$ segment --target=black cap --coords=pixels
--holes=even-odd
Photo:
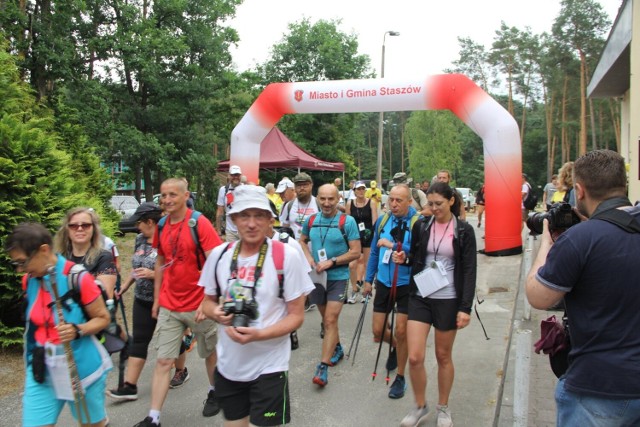
[[[162,214],[162,209],[156,204],[152,202],[145,202],[139,205],[134,214],[129,218],[133,221],[137,221],[145,217],[150,217]]]

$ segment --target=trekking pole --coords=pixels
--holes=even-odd
[[[350,357],[351,351],[357,338],[359,340],[360,333],[362,329],[364,323],[364,319],[366,312],[366,308],[368,299],[368,295],[367,295],[360,314],[358,320],[354,333],[349,349],[345,356],[348,360]],[[355,353],[354,356],[355,359]]]
[[[352,365],[352,367],[355,362],[356,355],[358,348],[359,343],[362,330],[362,326],[361,326],[356,340],[356,344],[353,357]],[[363,311],[367,312],[366,311],[366,307],[367,307],[370,296],[369,294],[365,299],[365,301]]]
[[[131,343],[132,338],[129,332],[127,319],[125,311],[124,302],[122,296],[119,299],[119,303],[123,320],[124,329],[126,336],[125,346],[120,352],[119,360],[118,385],[120,387],[124,386],[125,363],[129,356],[128,349]]]
[[[89,413],[83,387],[79,375],[72,348],[70,342],[65,342],[63,345],[69,372],[71,388],[73,393],[75,410],[76,410],[78,425],[82,427],[90,426]],[[55,267],[52,266],[46,269],[50,279],[52,293],[55,300],[55,305],[59,324],[61,322],[66,323],[64,317],[62,303],[58,292]],[[83,412],[87,421],[83,422]]]
[[[385,314],[383,330],[380,339],[377,354],[373,372],[372,375],[372,381],[376,379],[377,373],[377,368],[384,338],[384,335],[386,331],[389,313],[389,311],[388,310]]]

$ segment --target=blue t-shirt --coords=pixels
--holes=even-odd
[[[339,256],[348,252],[349,248],[339,227],[339,221],[341,216],[346,216],[344,227],[344,231],[348,241],[360,240],[360,234],[356,223],[353,217],[338,212],[335,216],[328,218],[321,213],[317,214],[310,231],[309,226],[309,220],[312,216],[307,219],[303,225],[302,234],[308,236],[311,243],[310,250],[316,263],[320,262],[319,257],[318,250],[322,248],[326,251],[327,260]],[[327,270],[327,280],[349,280],[349,268],[348,264],[343,264]]]
[[[616,225],[597,219],[577,224],[563,233],[553,245],[547,257],[545,265],[538,270],[536,278],[551,289],[566,292],[565,298],[572,348],[570,355],[570,366],[566,374],[566,386],[570,391],[610,398],[640,398],[640,278],[637,261],[640,257],[640,233],[627,233]]]
[[[374,236],[371,245],[371,250],[366,272],[365,280],[370,283],[373,281],[374,277],[380,282],[388,287],[392,287],[395,268],[395,263],[390,259],[386,265],[383,261],[385,253],[391,249],[385,247],[379,248],[377,245],[378,240],[382,238],[392,241],[396,241],[390,232],[399,225],[405,229],[402,246],[402,250],[407,254],[410,252],[411,242],[411,219],[417,212],[411,205],[407,214],[401,218],[397,218],[389,213],[389,217],[381,231],[380,235],[378,235],[378,230],[380,222],[382,221],[386,214],[379,217],[374,227]],[[410,282],[411,267],[407,265],[400,265],[398,268],[398,275],[397,286],[407,286]]]

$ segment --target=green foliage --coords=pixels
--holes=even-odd
[[[406,135],[410,153],[409,160],[409,170],[411,175],[415,177],[433,177],[439,169],[456,170],[461,164],[461,147],[460,134],[465,125],[449,111],[420,111],[413,113],[407,122],[406,129]]]
[[[71,155],[60,148],[82,142],[71,138],[79,138],[80,134],[70,132],[62,136],[55,131],[55,122],[50,111],[37,104],[31,91],[19,80],[16,66],[12,57],[3,50],[0,53],[0,91],[1,97],[0,108],[0,236],[6,236],[18,223],[28,221],[42,223],[53,232],[59,227],[60,220],[67,210],[78,205],[95,206],[99,213],[104,202],[93,191],[97,186],[88,190],[86,180],[79,180],[82,172],[74,169],[80,166]],[[19,310],[20,290],[16,273],[4,253],[0,257],[0,322],[4,322],[8,327],[14,327],[16,307]],[[85,166],[86,175],[100,177],[100,172],[92,171],[89,166]],[[7,316],[14,321],[8,323]]]

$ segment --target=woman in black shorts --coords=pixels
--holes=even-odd
[[[351,305],[355,303],[361,287],[364,281],[365,272],[370,253],[371,242],[373,237],[373,226],[376,222],[378,218],[378,212],[375,203],[372,208],[371,199],[365,197],[366,186],[363,181],[358,181],[354,187],[355,198],[347,201],[345,209],[345,213],[354,217],[359,228],[362,254],[359,259],[350,263],[350,279],[352,290],[347,302]]]
[[[445,183],[434,183],[427,192],[428,203],[433,215],[417,221],[412,230],[411,248],[407,258],[404,252],[394,253],[394,263],[408,262],[412,267],[407,332],[407,336],[411,382],[417,407],[403,419],[401,426],[414,426],[427,417],[429,410],[427,406],[426,393],[427,378],[424,364],[427,339],[432,325],[435,329],[435,351],[438,368],[438,426],[448,426],[452,424],[448,402],[454,379],[454,368],[452,360],[452,350],[457,330],[466,327],[469,323],[476,283],[476,245],[473,227],[458,218],[457,192]]]
[[[476,198],[476,205],[478,221],[477,227],[480,228],[482,224],[482,219],[485,208],[485,188],[484,183],[478,192],[477,191]]]

